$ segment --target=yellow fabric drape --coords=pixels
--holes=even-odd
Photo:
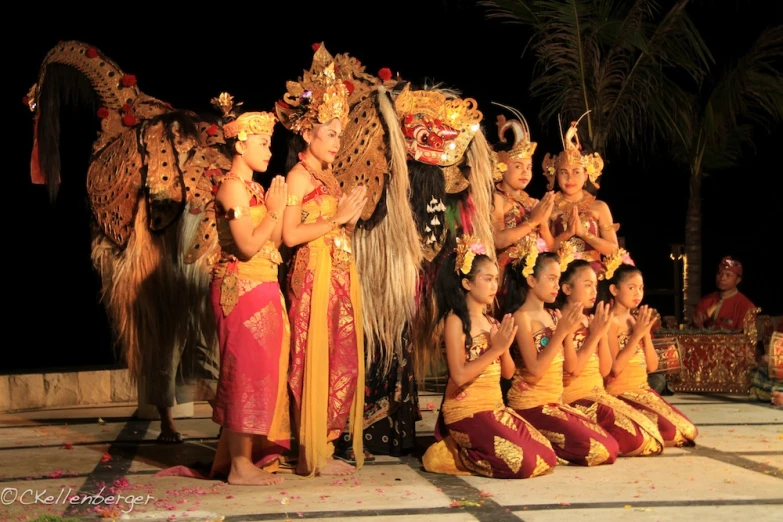
[[[300,433],[300,444],[305,450],[304,454],[307,464],[308,476],[312,476],[317,469],[324,467],[334,452],[334,445],[327,437],[327,415],[329,395],[329,367],[328,334],[329,330],[327,322],[332,265],[330,246],[323,243],[323,237],[309,244],[314,274],[307,342]],[[349,424],[351,431],[357,470],[361,468],[364,462],[363,438],[364,382],[364,337],[361,316],[361,293],[357,271],[354,263],[350,265],[350,296],[353,309],[356,335],[358,373],[356,390],[352,403]]]

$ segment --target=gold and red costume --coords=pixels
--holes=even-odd
[[[636,350],[626,366],[618,375],[608,377],[606,381],[606,391],[611,394],[626,402],[643,413],[656,423],[663,438],[665,446],[680,446],[691,445],[698,434],[698,429],[685,415],[676,408],[668,403],[659,395],[649,387],[646,362],[643,341],[640,341]],[[621,350],[626,347],[630,337],[629,332],[618,335],[619,346]]]
[[[550,366],[541,377],[535,377],[526,370],[517,344],[511,348],[517,366],[508,395],[508,405],[532,425],[551,442],[558,457],[573,464],[591,466],[613,463],[620,452],[617,441],[601,427],[578,410],[563,403],[563,369],[564,357],[562,347],[555,357]],[[545,327],[534,334],[533,337],[538,353],[547,345],[554,331],[554,327]],[[553,311],[552,318],[556,325],[557,319]]]
[[[643,456],[660,454],[664,447],[663,439],[656,424],[639,411],[606,392],[603,379],[600,373],[598,352],[593,352],[579,375],[575,377],[565,376],[564,381],[563,401],[577,409],[603,428],[617,441],[621,456]],[[576,351],[582,348],[589,333],[588,328],[583,326],[573,334]]]
[[[289,315],[293,332],[293,338],[289,382],[297,407],[301,410],[300,446],[306,447],[307,469],[312,472],[324,465],[334,452],[333,441],[341,435],[347,424],[352,428],[354,439],[361,444],[364,380],[363,326],[361,316],[361,290],[350,241],[342,226],[331,232],[300,246],[295,253],[290,281],[290,305]],[[313,176],[313,182],[317,187],[302,199],[302,223],[313,223],[317,220],[333,218],[337,208],[340,187],[329,187]]]
[[[496,358],[481,374],[461,387],[448,380],[435,437],[439,441],[429,447],[423,458],[423,465],[427,471],[450,474],[475,474],[489,477],[521,479],[541,475],[557,465],[557,458],[549,441],[524,419],[511,409],[504,405],[500,383],[501,371],[500,358]],[[489,349],[489,334],[485,333],[473,338],[470,348],[466,348],[465,358],[467,362],[475,360]],[[497,325],[497,321],[488,316],[489,321]]]
[[[278,265],[283,260],[271,239],[250,260],[242,261],[237,258],[238,250],[231,233],[225,212],[218,212],[216,217],[221,256],[214,268],[211,289],[211,300],[216,320],[220,346],[220,374],[213,409],[213,421],[233,432],[265,435],[271,444],[265,445],[263,455],[253,455],[257,465],[269,464],[286,449],[290,448],[290,424],[287,380],[290,345],[290,330],[284,299],[278,283]],[[254,225],[258,226],[267,214],[262,187],[258,183],[243,181],[250,197],[249,213]],[[218,185],[228,179],[240,179],[230,173],[216,181]]]

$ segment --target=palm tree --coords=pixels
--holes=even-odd
[[[705,173],[736,166],[755,125],[779,121],[783,115],[783,85],[779,63],[782,41],[780,26],[764,31],[749,52],[715,80],[711,78],[709,66],[714,60],[686,11],[687,0],[679,1],[665,13],[651,0],[624,2],[609,0],[497,0],[478,3],[488,8],[488,17],[526,26],[534,33],[528,45],[535,55],[535,79],[531,85],[531,94],[542,99],[541,120],[548,120],[561,111],[578,115],[587,110],[588,133],[594,148],[603,154],[609,144],[641,153],[665,142],[674,159],[689,167],[690,195],[685,229],[686,279],[684,287],[685,318],[701,296],[702,232],[701,185]]]
[[[535,56],[534,79],[530,86],[531,94],[541,99],[542,107],[539,116],[542,121],[550,121],[561,113],[578,116],[589,110],[586,117],[588,137],[594,150],[604,154],[609,144],[632,151],[637,145],[653,143],[657,130],[670,124],[655,103],[663,98],[685,104],[688,96],[682,86],[683,79],[699,84],[705,76],[711,56],[685,9],[687,1],[679,1],[667,11],[661,11],[653,0],[630,2],[610,0],[497,0],[477,2],[488,9],[487,18],[525,26],[533,32],[527,46]]]
[[[783,121],[783,24],[764,29],[748,51],[732,64],[727,64],[704,90],[690,95],[688,103],[681,105],[663,99],[664,115],[668,122],[667,130],[674,146],[672,150],[675,159],[688,166],[690,178],[690,195],[685,228],[685,251],[687,262],[685,297],[686,319],[701,295],[701,235],[702,231],[701,190],[702,182],[706,174],[739,166],[743,154],[752,141],[754,129]]]

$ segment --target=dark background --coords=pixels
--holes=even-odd
[[[6,205],[10,238],[6,246],[11,309],[0,371],[17,372],[62,367],[81,368],[117,365],[117,359],[99,296],[100,282],[90,263],[89,211],[85,187],[87,161],[98,126],[94,115],[63,114],[63,181],[57,201],[50,205],[46,187],[30,184],[29,164],[33,133],[31,112],[20,102],[36,79],[43,57],[60,40],[79,40],[93,45],[137,78],[140,90],[180,108],[209,112],[209,99],[227,90],[251,110],[271,110],[273,102],[284,94],[286,80],[294,80],[311,65],[313,43],[323,41],[331,54],[348,53],[362,61],[372,73],[385,66],[407,80],[437,82],[478,100],[489,142],[497,142],[493,101],[516,107],[527,117],[537,148],[529,194],[540,198],[546,184],[539,167],[544,154],[561,150],[556,121],[539,122],[537,101],[528,97],[532,63],[522,52],[529,36],[521,27],[485,19],[486,10],[468,1],[401,0],[393,2],[278,3],[243,11],[248,4],[236,3],[192,14],[144,11],[108,16],[93,8],[41,12],[35,28],[24,32],[11,48],[14,74],[5,77],[11,141],[4,149],[13,162],[5,174],[15,196]],[[714,269],[722,257],[730,254],[744,263],[745,275],[741,288],[766,314],[783,315],[783,289],[778,251],[781,237],[781,191],[783,129],[779,124],[770,134],[760,129],[740,168],[712,174],[703,184],[703,292],[712,291]],[[644,273],[648,302],[665,314],[674,313],[674,297],[656,291],[672,289],[674,277],[670,245],[683,242],[688,193],[687,168],[648,154],[642,163],[629,154],[613,153],[607,157],[599,197],[609,204],[630,252]],[[744,52],[765,25],[782,22],[774,2],[750,1],[740,2],[693,2],[688,9],[718,62]],[[273,141],[274,157],[268,173],[283,173],[286,132],[277,132]]]

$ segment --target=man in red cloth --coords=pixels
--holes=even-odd
[[[742,330],[745,316],[749,309],[755,308],[754,304],[736,288],[742,279],[742,264],[728,256],[721,259],[716,276],[716,291],[703,297],[696,306],[693,313],[693,322],[697,328],[724,330]]]

